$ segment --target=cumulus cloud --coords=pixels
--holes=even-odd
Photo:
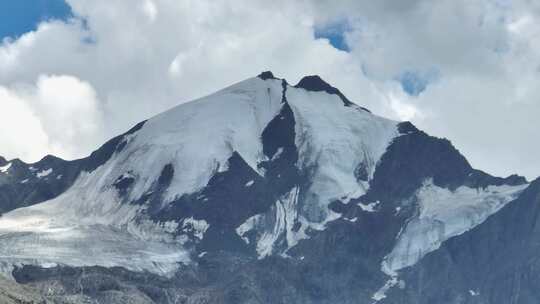
[[[43,151],[47,150],[48,137],[44,130],[39,118],[26,103],[26,101],[15,94],[8,89],[0,86],[0,97],[2,112],[0,115],[0,128],[2,131],[2,136],[0,136],[0,145],[5,154],[18,155],[23,158],[32,159],[42,156]]]
[[[517,172],[532,178],[539,176],[540,163],[534,156],[540,154],[540,142],[533,140],[536,132],[535,118],[540,114],[540,93],[538,85],[540,66],[540,5],[530,1],[487,0],[483,1],[430,1],[422,0],[400,1],[361,1],[342,1],[338,6],[331,1],[313,1],[314,13],[322,23],[346,18],[350,24],[347,40],[352,52],[352,56],[362,64],[364,73],[380,88],[381,96],[374,107],[379,113],[401,119],[409,119],[432,134],[450,139],[464,153],[474,166],[495,174],[505,175]],[[404,95],[391,82],[401,82]],[[402,77],[412,72],[412,79]],[[421,77],[430,74],[436,77]]]
[[[34,159],[48,152],[70,158],[83,156],[108,138],[124,131],[134,124],[175,105],[198,97],[268,69],[294,83],[305,74],[318,74],[338,87],[351,99],[379,114],[395,119],[410,120],[431,133],[450,138],[475,166],[501,176],[515,172],[534,177],[540,173],[540,161],[530,156],[539,154],[540,144],[534,140],[535,126],[529,120],[540,114],[538,79],[540,59],[540,8],[529,1],[484,0],[476,1],[459,0],[355,1],[262,1],[150,0],[96,1],[67,0],[75,16],[68,21],[48,21],[16,40],[5,40],[0,46],[0,81],[3,113],[14,113],[25,118],[11,124],[0,122],[17,134],[33,137],[37,144],[29,145],[13,135],[0,134],[1,155]],[[339,23],[344,33],[334,33],[347,48],[337,49],[317,31]],[[23,130],[16,129],[23,121],[29,126]],[[59,122],[70,131],[65,133]]]
[[[7,155],[14,155],[30,161],[37,160],[47,154],[61,155],[68,158],[74,158],[89,151],[97,146],[102,137],[102,119],[98,101],[92,86],[72,76],[40,75],[34,85],[17,85],[11,88],[0,86],[0,97],[3,115],[0,121],[0,129],[5,130],[0,137],[0,146]]]

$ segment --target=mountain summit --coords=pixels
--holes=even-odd
[[[518,278],[528,275],[532,282],[540,283],[540,276],[530,277],[537,262],[530,259],[536,248],[529,240],[538,234],[536,223],[540,193],[537,181],[530,183],[518,175],[500,179],[473,168],[448,140],[431,137],[408,122],[397,122],[380,117],[357,105],[318,76],[306,76],[295,87],[267,71],[207,96],[181,105],[142,122],[124,134],[110,140],[86,158],[68,162],[51,155],[34,164],[0,158],[0,258],[3,274],[20,284],[41,290],[44,300],[109,303],[301,303],[531,303],[540,300],[532,284],[508,289],[506,277]]]

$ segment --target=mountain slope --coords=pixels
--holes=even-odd
[[[531,185],[521,176],[498,178],[472,168],[464,157],[447,140],[431,137],[407,122],[396,122],[379,117],[350,101],[338,90],[316,76],[307,76],[294,87],[266,72],[203,98],[179,106],[139,124],[125,134],[115,138],[85,159],[67,162],[50,156],[35,164],[0,159],[0,208],[5,212],[0,219],[0,259],[4,273],[21,283],[41,288],[57,281],[65,297],[78,289],[69,287],[69,280],[82,280],[89,270],[92,274],[91,285],[105,278],[112,281],[105,294],[89,287],[86,296],[108,304],[112,293],[118,296],[134,292],[143,303],[174,303],[173,299],[196,303],[365,303],[377,302],[418,303],[418,295],[410,290],[422,278],[416,271],[426,261],[440,254],[456,239],[472,234],[521,200],[530,200]],[[435,294],[433,301],[445,297],[445,284],[437,290],[422,291]]]

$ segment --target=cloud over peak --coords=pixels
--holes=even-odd
[[[95,91],[89,84],[75,77],[64,75],[40,75],[34,85],[22,84],[11,87],[0,86],[0,98],[4,115],[0,121],[0,128],[7,131],[0,138],[2,148],[7,151],[11,150],[13,154],[27,160],[34,161],[39,159],[47,153],[73,158],[83,155],[100,144],[102,137],[102,115]]]
[[[227,2],[183,0],[179,1],[151,0],[92,1],[68,0],[73,16],[66,20],[44,21],[33,31],[14,39],[5,39],[0,46],[0,104],[5,116],[21,117],[15,121],[0,123],[12,133],[0,135],[1,155],[35,160],[44,154],[51,153],[70,158],[83,156],[108,138],[128,129],[133,124],[178,104],[203,95],[264,70],[271,70],[295,83],[304,75],[317,74],[335,85],[349,98],[376,113],[396,119],[409,119],[430,133],[450,138],[475,166],[496,174],[507,175],[515,171],[533,178],[540,170],[540,161],[529,157],[540,152],[540,144],[531,140],[536,128],[529,121],[540,114],[538,80],[540,67],[540,8],[528,1],[481,0],[473,2],[464,0],[358,1],[241,1]],[[20,135],[36,141],[32,146],[17,139]],[[69,132],[57,126],[59,120]]]

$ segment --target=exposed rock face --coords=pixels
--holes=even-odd
[[[9,278],[3,286],[14,295],[10,300],[15,303],[394,303],[539,303],[535,287],[540,285],[536,259],[540,184],[516,175],[505,178],[494,177],[473,168],[448,140],[432,137],[407,122],[396,122],[379,117],[352,103],[340,91],[316,76],[305,77],[294,88],[268,71],[201,99],[185,104],[143,122],[109,142],[86,158],[69,162],[50,156],[34,164],[0,158],[0,254],[1,271]]]
[[[0,277],[0,303],[7,304],[43,304],[47,303],[45,297],[41,296],[39,292],[35,290],[30,287],[22,285],[10,280]]]

